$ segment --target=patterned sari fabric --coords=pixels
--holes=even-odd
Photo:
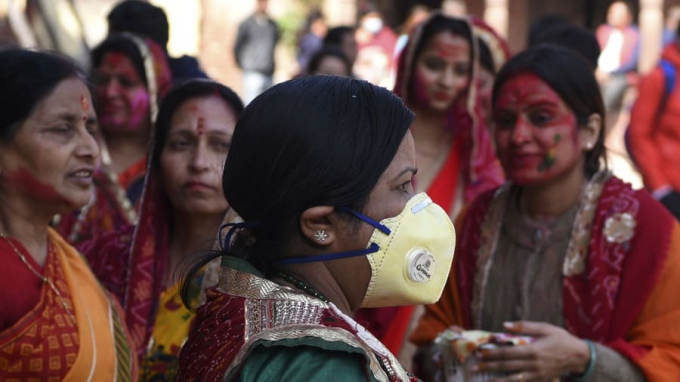
[[[74,245],[78,245],[86,241],[94,239],[103,234],[116,231],[127,225],[136,223],[148,160],[144,159],[131,166],[122,173],[117,175],[113,174],[105,160],[93,176],[94,188],[94,195],[89,204],[80,210],[68,215],[62,216],[57,226],[59,233]],[[143,39],[132,35],[125,35],[137,45],[141,55],[144,59],[147,80],[154,83],[148,85],[151,100],[150,111],[150,118],[153,125],[159,101],[168,92],[172,79],[166,56],[161,47],[147,37]],[[104,152],[106,142],[101,142]],[[103,154],[103,158],[109,156]]]
[[[44,276],[51,280],[60,294],[55,293],[47,283],[43,283],[39,303],[11,327],[0,333],[0,380],[15,381],[83,381],[87,380],[102,381],[131,381],[137,379],[137,365],[134,353],[130,350],[128,336],[122,320],[120,307],[105,292],[78,253],[55,232],[50,229],[48,254],[44,268]],[[2,251],[9,256],[16,256],[11,248],[2,246]],[[18,250],[25,252],[20,243],[14,243]]]
[[[588,184],[576,217],[563,267],[563,308],[565,328],[578,337],[601,343],[619,352],[639,367],[650,381],[671,381],[680,374],[680,334],[675,323],[680,319],[680,300],[674,284],[680,276],[680,227],[670,214],[644,191],[635,191],[627,184],[607,173],[598,173]],[[488,271],[492,262],[499,231],[511,185],[507,185],[499,189],[482,195],[472,204],[459,221],[461,237],[449,283],[440,301],[428,307],[411,339],[415,344],[423,344],[433,340],[437,334],[453,324],[468,329],[480,329],[482,300]]]
[[[446,210],[453,218],[458,211],[457,205],[470,202],[479,194],[502,184],[504,180],[502,170],[496,157],[490,134],[483,117],[476,85],[460,96],[465,102],[456,102],[459,106],[452,106],[448,113],[448,127],[453,133],[454,140],[447,157],[437,175],[426,191],[434,202]],[[384,308],[360,309],[355,316],[358,322],[364,324],[395,354],[399,354],[413,316],[414,306]],[[408,103],[410,96],[414,92],[413,71],[415,64],[415,48],[421,39],[421,30],[429,21],[425,21],[412,35],[399,60],[397,80],[394,92]],[[491,48],[493,57],[498,67],[509,57],[509,51],[504,41],[488,26],[478,19],[466,19],[475,34],[484,39]],[[476,69],[474,69],[471,82],[476,84]],[[473,56],[478,62],[478,52],[473,48]]]
[[[164,286],[165,276],[168,272],[172,215],[172,206],[162,187],[157,171],[151,166],[153,159],[150,154],[138,205],[139,214],[137,225],[126,224],[80,245],[79,248],[88,261],[94,273],[106,288],[119,298],[126,312],[125,320],[130,331],[132,342],[141,366],[141,380],[173,380],[177,370],[179,352],[193,324],[194,314],[186,308],[180,298],[178,285]],[[194,277],[188,296],[193,309],[203,302],[205,289],[217,283],[218,262],[209,264]],[[225,215],[223,223],[231,223],[241,219],[230,208]],[[150,147],[154,147],[152,135]],[[216,238],[218,227],[214,227]]]
[[[219,286],[208,291],[207,302],[198,309],[195,329],[181,352],[179,381],[220,381],[237,379],[252,350],[261,346],[309,346],[320,349],[329,349],[322,344],[336,343],[335,348],[350,352],[357,352],[365,357],[365,365],[361,366],[367,380],[392,381],[418,381],[401,367],[394,356],[373,336],[360,325],[338,310],[334,305],[309,296],[292,288],[281,286],[264,278],[250,265],[239,259],[227,258],[220,271]]]

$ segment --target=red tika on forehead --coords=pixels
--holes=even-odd
[[[80,98],[81,106],[83,110],[83,111],[88,112],[90,107],[88,99],[83,95],[81,95]]]
[[[197,121],[197,132],[199,136],[204,134],[204,124],[205,120],[204,117],[199,117]]]
[[[455,58],[461,54],[465,55],[469,55],[469,47],[465,40],[459,37],[452,41],[443,41],[437,40],[435,43],[435,48],[438,56],[444,59],[450,59]]]
[[[119,52],[109,52],[104,55],[103,60],[104,61],[111,65],[120,65],[125,59],[129,59],[127,56]]]
[[[529,103],[541,100],[547,101],[558,105],[561,101],[559,95],[546,83],[539,77],[530,73],[521,73],[512,77],[503,84],[497,98],[496,108],[504,108],[508,106],[512,103],[523,102]]]

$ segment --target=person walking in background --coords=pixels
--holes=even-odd
[[[243,70],[243,100],[246,105],[258,95],[268,88],[272,86],[275,67],[274,53],[279,34],[277,25],[270,17],[267,12],[268,0],[257,0],[256,12],[245,20],[239,25],[234,51],[238,67]]]
[[[162,8],[155,6],[144,1],[134,0],[126,0],[118,3],[109,13],[107,17],[109,30],[108,31],[109,35],[118,33],[127,32],[143,35],[150,38],[162,48],[165,53],[172,75],[173,79],[204,78],[208,77],[201,68],[199,63],[196,58],[186,55],[179,57],[170,57],[167,51],[167,46],[169,39],[169,25],[167,16]]]
[[[325,19],[323,15],[320,11],[315,9],[308,16],[303,29],[301,30],[298,41],[297,59],[300,71],[304,71],[308,66],[311,59],[323,46],[323,40],[327,32],[327,28]]]
[[[673,6],[666,12],[667,16],[666,17],[665,24],[662,41],[664,47],[665,47],[675,42],[676,38],[676,32],[680,23],[680,6]]]
[[[393,65],[393,53],[396,46],[397,37],[390,27],[385,25],[383,15],[371,4],[367,4],[362,12],[358,29],[356,31],[356,39],[358,46],[358,53],[356,63],[354,69],[356,75],[361,78],[378,85],[390,88],[393,84],[391,77],[391,73]]]
[[[660,63],[653,71],[641,79],[639,86],[639,96],[632,109],[628,145],[629,150],[641,173],[645,186],[657,200],[661,201],[676,218],[680,219],[680,170],[677,166],[680,162],[680,137],[677,132],[680,121],[680,93],[676,84],[677,74],[680,67],[680,37],[676,37],[675,42],[664,49]]]
[[[640,36],[637,28],[632,23],[632,13],[628,4],[623,1],[616,1],[610,5],[607,16],[607,23],[597,28],[596,35],[602,51],[598,60],[598,67],[596,73],[596,77],[601,86],[606,111],[610,111],[619,108],[624,94],[630,85],[634,84],[637,78],[637,67],[639,55]]]

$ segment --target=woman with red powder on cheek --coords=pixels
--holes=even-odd
[[[497,160],[479,99],[481,81],[480,77],[479,52],[473,38],[483,32],[491,40],[497,35],[479,20],[454,18],[435,12],[415,30],[400,57],[395,91],[416,114],[416,118],[411,128],[415,143],[419,170],[414,179],[415,190],[425,191],[454,218],[462,206],[480,193],[504,183],[502,170]],[[414,313],[414,306],[407,307],[360,310],[355,318],[363,323],[396,354],[401,354],[402,363],[409,361],[408,349],[403,349],[411,321],[418,316],[419,312]],[[489,45],[501,50],[499,57],[506,57],[507,50],[501,40]]]
[[[103,288],[79,253],[48,225],[54,216],[81,207],[91,199],[92,179],[100,152],[95,136],[97,117],[90,105],[92,98],[83,73],[71,61],[46,53],[10,49],[0,52],[0,218],[0,352],[0,380],[83,381],[129,381],[137,379],[137,366],[119,305]]]
[[[69,215],[63,216],[58,225],[59,232],[74,244],[78,244],[137,221],[138,204],[141,195],[147,164],[146,159],[152,123],[158,108],[158,102],[170,86],[171,76],[165,55],[159,46],[148,38],[126,33],[109,37],[92,51],[93,78],[100,129],[100,143],[102,147],[102,163],[94,178],[96,192],[92,201],[84,208]]]
[[[472,371],[494,376],[496,381],[671,381],[680,375],[680,335],[676,329],[680,314],[677,281],[680,276],[680,226],[665,208],[644,191],[636,191],[606,170],[604,137],[604,107],[596,80],[586,60],[564,48],[544,46],[518,54],[501,69],[492,92],[497,152],[509,180],[504,186],[480,195],[458,219],[462,244],[457,251],[447,288],[438,303],[428,306],[412,338],[421,348],[416,362],[420,371],[436,372],[437,347],[431,341],[448,328],[523,334],[534,338],[528,345],[488,348],[474,352]]]
[[[231,89],[210,80],[191,80],[178,85],[169,91],[161,104],[151,146],[150,166],[145,179],[138,224],[125,226],[84,243],[80,247],[95,274],[106,288],[118,297],[126,311],[126,321],[133,336],[132,341],[140,361],[140,381],[174,380],[178,367],[179,352],[188,335],[195,315],[182,304],[178,277],[183,273],[183,267],[192,262],[191,255],[212,247],[222,222],[232,222],[239,217],[232,212],[223,194],[222,173],[236,123],[244,107],[242,101]],[[203,297],[204,290],[217,282],[218,261],[199,272],[191,281],[187,296],[191,309],[195,309]]]

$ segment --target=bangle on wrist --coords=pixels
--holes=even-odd
[[[579,382],[584,381],[593,373],[597,358],[596,354],[596,350],[593,342],[589,340],[585,340],[589,348],[590,352],[590,359],[587,367],[584,373],[580,375],[573,376],[573,380]]]

